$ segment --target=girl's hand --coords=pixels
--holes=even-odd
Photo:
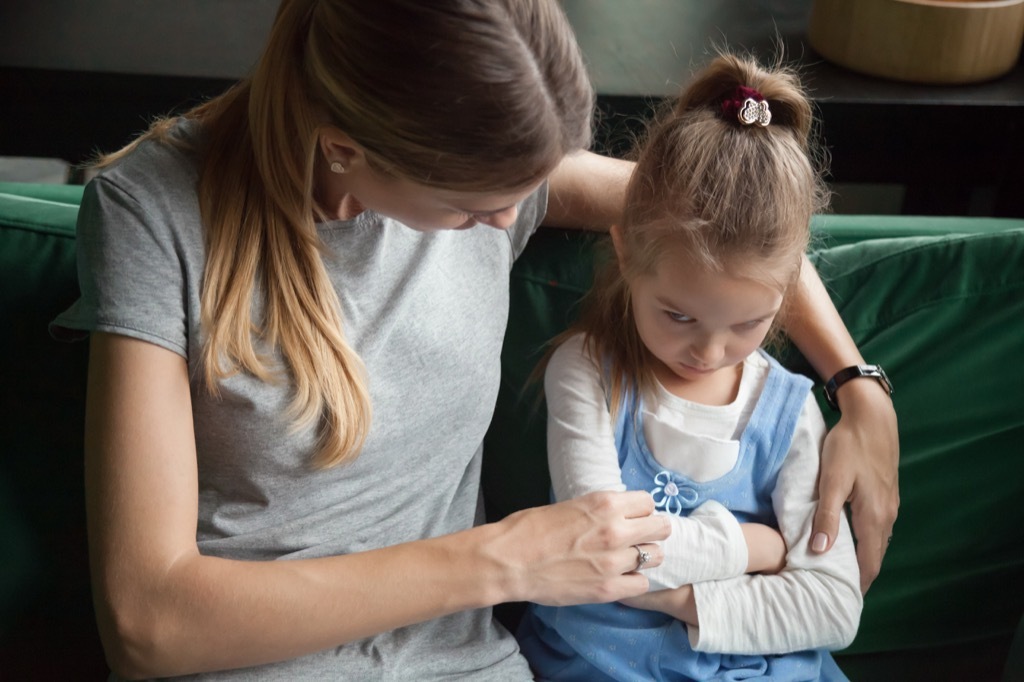
[[[697,609],[691,585],[684,585],[679,588],[648,593],[626,599],[620,600],[624,605],[645,610],[659,611],[690,625],[698,626]]]
[[[838,532],[839,520],[846,502],[850,502],[852,514],[852,529],[857,542],[856,550],[860,572],[861,591],[865,594],[879,573],[899,508],[898,472],[899,448],[896,413],[889,397],[874,380],[858,380],[845,383],[836,394],[843,416],[827,436],[824,445],[819,486],[820,499],[813,526],[811,550],[819,553],[830,550]]]
[[[636,545],[640,545],[650,556],[647,567],[657,566],[663,561],[663,554],[659,546],[651,543],[663,540],[670,534],[670,522],[661,515],[654,516],[654,501],[647,492],[596,492],[568,501],[518,512],[493,525],[495,532],[490,542],[483,543],[482,552],[499,571],[498,583],[507,585],[507,601],[530,601],[550,605],[608,602],[646,593],[649,581],[637,568],[639,554]]]
[[[756,523],[744,523],[740,526],[747,544],[748,558],[747,573],[777,574],[785,567],[787,550],[784,538],[780,532],[769,526]]]

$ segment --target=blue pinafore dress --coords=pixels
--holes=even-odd
[[[737,655],[694,651],[687,636],[686,625],[668,615],[613,603],[562,607],[529,605],[517,633],[521,648],[539,680],[569,680],[583,682],[686,681],[690,680],[790,682],[847,680],[826,650],[815,650],[776,655]],[[708,499],[715,499],[729,509],[741,522],[756,522],[777,527],[770,498],[781,466],[788,452],[794,430],[811,384],[808,378],[790,373],[765,354],[771,366],[762,393],[741,438],[737,463],[730,472],[713,481],[697,482],[661,466],[652,455],[643,434],[642,400],[627,394],[618,413],[615,435],[623,481],[629,490],[648,490],[661,510],[685,516]]]

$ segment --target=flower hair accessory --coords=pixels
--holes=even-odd
[[[727,97],[722,101],[721,108],[723,114],[727,119],[735,117],[743,125],[751,125],[756,124],[762,127],[768,126],[771,120],[771,113],[767,102],[757,90],[743,86],[738,86],[732,95]]]

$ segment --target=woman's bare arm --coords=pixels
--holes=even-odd
[[[111,668],[125,677],[153,677],[253,665],[298,656],[391,629],[465,609],[522,599],[554,604],[614,600],[646,591],[647,578],[630,572],[637,559],[633,544],[661,540],[668,534],[668,522],[652,514],[653,503],[645,493],[599,494],[569,503],[516,513],[504,520],[451,535],[345,556],[289,561],[238,561],[199,555],[196,542],[198,480],[187,366],[182,357],[149,343],[98,332],[92,337],[86,427],[86,483],[90,556],[99,627]]]
[[[824,443],[819,489],[820,500],[813,524],[812,546],[815,551],[828,551],[836,540],[845,503],[849,502],[852,510],[852,529],[856,539],[862,591],[866,592],[878,574],[899,508],[898,470],[899,446],[896,412],[885,390],[874,380],[847,381],[836,394],[843,416],[829,432]],[[787,333],[822,378],[826,380],[845,367],[865,363],[813,265],[805,259],[787,326]]]
[[[565,157],[549,178],[549,194],[548,209],[543,224],[547,226],[590,230],[606,232],[614,224],[620,221],[625,201],[626,186],[634,166],[632,162],[600,155],[590,152],[580,152]]]

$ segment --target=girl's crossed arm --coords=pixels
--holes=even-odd
[[[644,571],[656,591],[623,602],[629,605],[668,613],[692,626],[691,641],[699,650],[735,653],[776,653],[820,647],[845,647],[856,633],[862,604],[856,559],[848,525],[843,518],[835,545],[828,554],[811,553],[809,546],[817,495],[816,487],[820,447],[826,427],[812,396],[808,396],[790,454],[780,472],[772,498],[782,536],[761,524],[741,524],[719,502],[707,502],[686,517],[669,514],[673,534],[662,544],[663,564]],[[544,377],[548,407],[548,450],[553,489],[559,501],[600,489],[623,490],[612,424],[598,370],[584,349],[581,335],[568,340],[553,353]],[[779,571],[783,562],[787,568],[778,575],[743,575],[750,573]],[[750,627],[735,627],[741,621]]]
[[[826,428],[814,398],[808,396],[790,452],[780,471],[772,496],[773,505],[779,527],[788,547],[785,568],[776,575],[747,575],[724,580],[699,583],[668,592],[662,600],[655,600],[651,594],[624,600],[627,605],[668,613],[689,624],[688,633],[694,649],[707,652],[751,653],[782,653],[821,647],[835,649],[848,646],[856,634],[863,602],[859,584],[859,572],[851,533],[845,517],[840,519],[837,538],[831,551],[826,554],[815,553],[809,547],[817,501],[817,483],[821,442]]]
[[[582,335],[568,340],[553,353],[545,374],[545,391],[548,408],[548,456],[554,494],[557,501],[572,499],[597,490],[624,490],[614,440],[614,432],[599,373],[593,361],[583,348]],[[676,588],[690,583],[734,577],[749,572],[779,570],[786,550],[781,535],[762,524],[741,524],[722,504],[712,501],[700,506],[688,517],[666,515],[672,524],[672,534],[660,545],[665,559],[660,566],[643,570],[653,589]]]

